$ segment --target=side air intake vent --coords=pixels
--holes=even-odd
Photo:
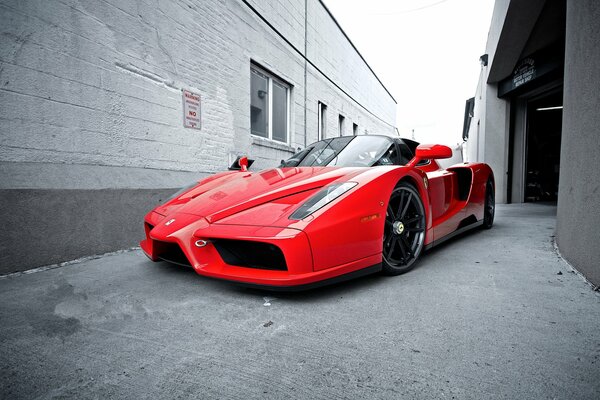
[[[457,229],[461,229],[470,225],[477,223],[477,218],[473,214],[461,220]]]
[[[287,270],[285,258],[280,248],[272,244],[259,242],[236,240],[219,239],[212,242],[219,253],[224,262],[231,265],[251,268],[271,270]]]

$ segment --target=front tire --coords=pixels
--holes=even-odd
[[[413,268],[423,248],[425,236],[426,221],[423,203],[416,188],[407,182],[401,182],[392,193],[387,207],[383,238],[383,250],[382,271],[388,275],[397,275],[407,272]]]

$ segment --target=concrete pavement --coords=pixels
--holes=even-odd
[[[424,255],[415,270],[398,277],[373,276],[307,292],[286,294],[262,292],[203,278],[189,269],[148,261],[139,250],[106,256],[45,271],[0,278],[0,399],[218,398],[223,399],[309,398],[314,399],[354,398],[477,399],[597,399],[600,392],[600,296],[555,253],[552,240],[555,225],[554,206],[526,204],[498,206],[495,228],[488,231],[478,230],[450,241]]]

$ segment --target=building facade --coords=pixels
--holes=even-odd
[[[0,0],[0,151],[2,218],[6,227],[0,239],[0,274],[135,246],[142,236],[142,214],[181,186],[206,175],[226,169],[242,153],[255,160],[253,169],[271,168],[300,148],[323,137],[358,134],[395,134],[396,102],[320,0],[223,0],[148,2],[143,0],[46,2]]]
[[[496,201],[505,203],[544,202],[557,205],[556,241],[562,255],[595,285],[600,285],[600,235],[597,228],[600,224],[600,155],[600,70],[596,67],[600,61],[598,46],[600,42],[600,2],[592,0],[496,0],[485,54],[481,58],[482,69],[475,97],[467,102],[465,121],[466,159],[484,161],[493,167],[496,179]]]

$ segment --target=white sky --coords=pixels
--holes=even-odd
[[[398,103],[397,114],[397,126],[401,136],[410,138],[414,129],[415,139],[423,143],[435,142],[451,145],[462,142],[462,130],[465,102],[469,97],[474,97],[481,67],[479,57],[484,54],[494,4],[493,0],[323,0],[354,44]]]

